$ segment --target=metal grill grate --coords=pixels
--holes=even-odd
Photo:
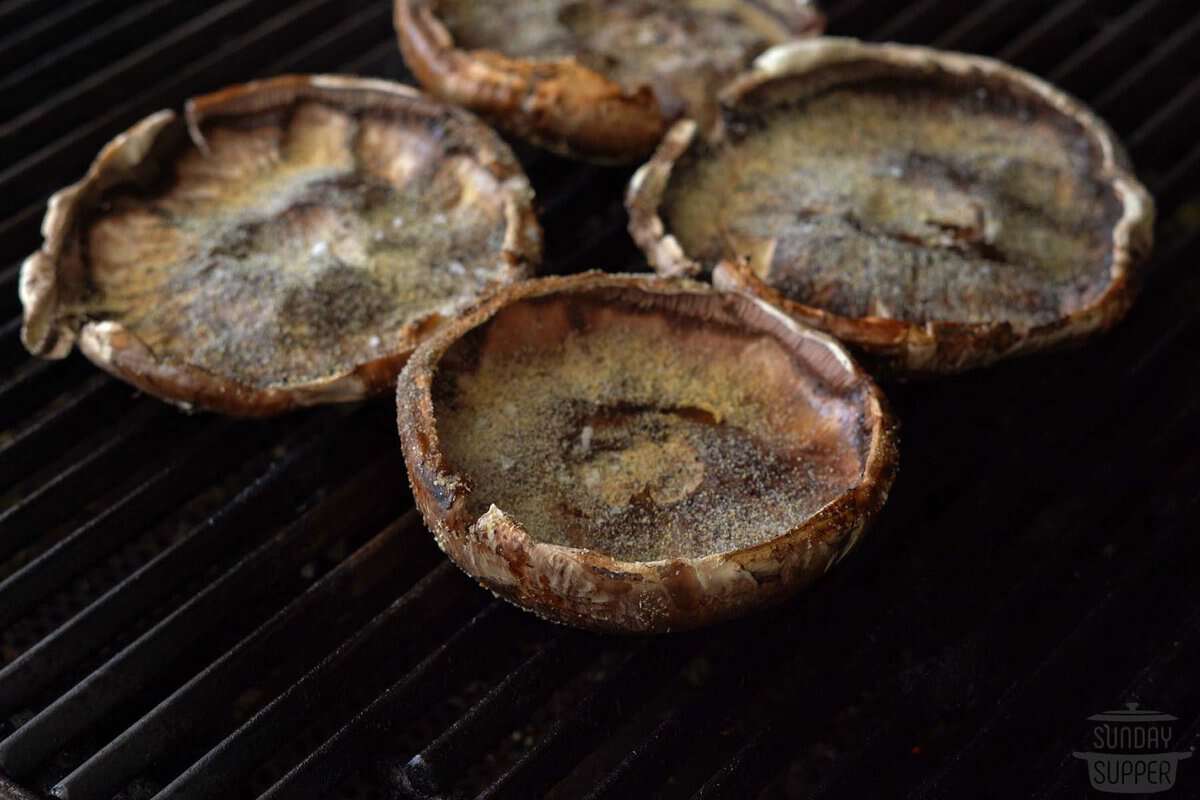
[[[1047,76],[1097,107],[1116,127],[1160,202],[1159,248],[1145,292],[1127,323],[1081,352],[1039,357],[943,382],[889,387],[905,426],[903,468],[885,515],[855,556],[804,597],[778,611],[702,633],[655,640],[605,639],[542,624],[493,600],[441,559],[411,509],[388,401],[252,423],[181,415],[98,373],[76,355],[62,364],[28,360],[18,341],[16,263],[35,246],[46,194],[80,175],[100,144],[144,114],[228,83],[284,71],[343,71],[405,79],[385,2],[229,0],[0,1],[0,85],[13,107],[0,126],[6,158],[0,174],[0,400],[0,796],[91,798],[310,797],[853,797],[1082,797],[1086,777],[1069,753],[1081,743],[1086,715],[1134,699],[1180,716],[1177,750],[1200,744],[1200,543],[1194,535],[1200,467],[1200,378],[1192,365],[1200,348],[1200,146],[1194,137],[1200,94],[1200,10],[1171,0],[1072,0],[1062,3],[839,0],[827,3],[833,32],[990,53]],[[629,171],[584,167],[519,148],[539,194],[551,272],[638,268],[619,199]],[[1200,774],[1184,766],[1179,793],[1200,792]]]

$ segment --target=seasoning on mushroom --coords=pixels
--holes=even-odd
[[[656,632],[697,627],[781,601],[827,571],[853,547],[884,502],[897,466],[896,428],[877,388],[833,339],[794,321],[760,300],[687,281],[590,273],[566,278],[547,278],[510,287],[437,333],[416,352],[398,381],[398,427],[414,497],[439,545],[462,569],[496,594],[549,619],[601,631]]]
[[[715,92],[765,48],[798,36],[819,34],[825,25],[822,15],[806,0],[694,0],[666,3],[637,0],[510,0],[504,3],[485,3],[474,0],[395,0],[395,23],[402,52],[414,75],[434,94],[477,111],[513,133],[556,152],[599,162],[629,161],[648,155],[672,120],[685,116],[707,122],[715,118]]]
[[[541,240],[528,181],[506,145],[476,118],[395,83],[339,76],[286,76],[239,86],[190,100],[183,119],[168,110],[150,116],[106,145],[81,181],[53,195],[43,226],[45,242],[22,266],[20,290],[25,312],[22,340],[33,354],[60,359],[76,344],[96,365],[172,403],[241,415],[264,415],[310,404],[351,401],[390,387],[408,355],[431,330],[491,289],[530,275],[540,258]]]
[[[984,365],[1004,357],[1077,341],[1115,324],[1131,305],[1152,242],[1153,204],[1107,126],[1079,103],[1040,80],[994,60],[913,47],[831,38],[784,45],[767,52],[722,95],[722,123],[709,139],[687,120],[673,127],[649,163],[634,176],[627,197],[631,232],[660,274],[713,274],[716,285],[750,292],[853,345],[868,362],[899,374],[951,372]]]

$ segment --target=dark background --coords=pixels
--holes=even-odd
[[[0,776],[0,796],[56,791],[77,798],[308,796],[403,797],[415,788],[494,797],[793,797],[1089,797],[1084,766],[1070,754],[1089,747],[1087,716],[1132,701],[1177,715],[1175,751],[1200,743],[1200,544],[1198,540],[1200,295],[1200,6],[1192,2],[1091,0],[1064,3],[830,0],[830,33],[921,43],[994,55],[1045,76],[1092,105],[1116,128],[1159,204],[1158,244],[1144,292],[1127,321],[1083,350],[1036,357],[949,380],[886,387],[903,424],[901,473],[883,517],[854,555],[814,589],[782,609],[698,634],[637,640],[592,637],[541,623],[493,600],[443,561],[413,516],[388,400],[253,423],[182,414],[105,376],[77,355],[57,364],[28,359],[18,340],[17,264],[40,243],[38,227],[47,194],[80,176],[100,146],[143,115],[229,83],[281,72],[345,72],[405,79],[385,1],[0,0],[0,468]],[[630,171],[581,166],[519,148],[538,192],[550,272],[640,269],[619,200]],[[1175,797],[1200,796],[1200,760],[1182,761]]]

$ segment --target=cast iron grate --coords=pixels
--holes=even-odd
[[[857,554],[812,592],[779,611],[699,634],[652,640],[606,639],[542,624],[491,599],[440,558],[411,509],[388,401],[255,423],[183,416],[98,373],[77,356],[55,365],[28,359],[18,342],[17,263],[36,243],[46,194],[79,175],[102,142],[146,113],[227,83],[285,71],[342,71],[406,79],[391,33],[389,3],[152,0],[147,2],[0,1],[0,82],[10,111],[0,123],[0,247],[0,708],[0,796],[69,798],[342,797],[1051,797],[1084,795],[1085,773],[1069,753],[1082,743],[1085,716],[1130,699],[1180,716],[1177,750],[1200,743],[1200,547],[1194,534],[1200,466],[1200,380],[1193,365],[1200,348],[1200,146],[1193,137],[1200,106],[1200,10],[1171,0],[1071,0],[1051,6],[1024,0],[827,3],[833,33],[920,42],[996,55],[1047,76],[1092,103],[1114,123],[1160,203],[1159,247],[1145,293],[1126,324],[1088,350],[1027,360],[945,382],[889,387],[905,425],[903,471],[883,520]],[[583,167],[521,149],[539,193],[551,272],[639,268],[619,202],[628,171]],[[1200,776],[1185,763],[1178,793],[1200,793]]]

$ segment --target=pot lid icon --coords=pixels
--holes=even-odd
[[[1135,723],[1148,722],[1168,722],[1178,720],[1175,716],[1158,711],[1138,709],[1139,703],[1135,702],[1127,702],[1125,709],[1108,711],[1087,717],[1092,721]]]

